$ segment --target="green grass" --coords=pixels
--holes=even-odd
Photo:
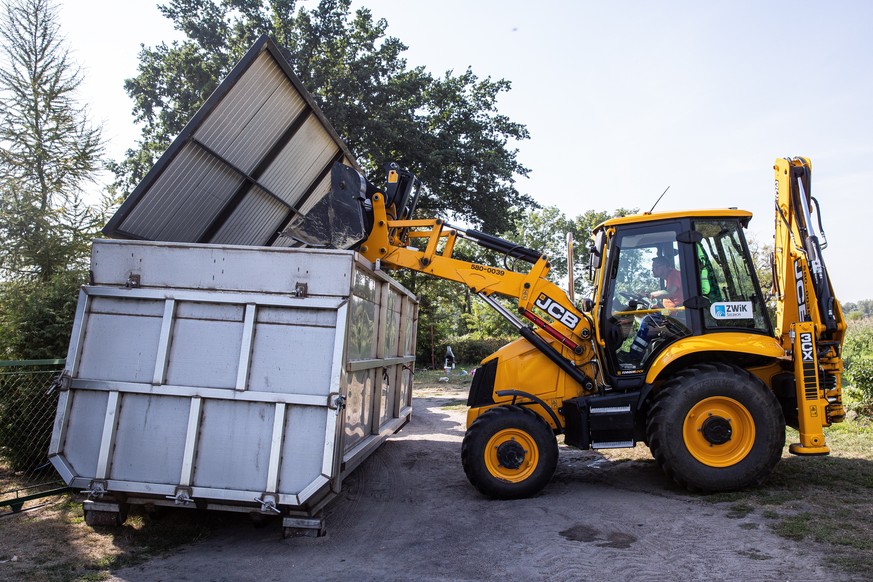
[[[827,560],[832,565],[850,573],[873,570],[873,427],[867,418],[859,418],[828,428],[825,435],[832,455],[819,457],[797,457],[786,453],[768,480],[760,487],[740,492],[707,495],[704,499],[717,504],[726,504],[726,517],[741,518],[757,514],[770,522],[769,526],[779,536],[802,543],[813,543],[828,556]],[[798,438],[797,432],[789,428],[786,443],[795,442]]]

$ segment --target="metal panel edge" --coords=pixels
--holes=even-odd
[[[271,54],[288,77],[294,87],[303,97],[307,104],[328,132],[355,169],[360,173],[365,173],[358,164],[355,157],[349,149],[346,143],[337,133],[320,108],[313,99],[310,93],[292,70],[286,50],[281,47],[271,39],[267,38],[266,48]]]
[[[167,149],[107,223],[102,232],[108,236],[140,239],[143,238],[121,230],[120,226],[136,207],[158,178],[208,116],[235,85],[269,43],[274,44],[267,35],[263,35],[254,44],[226,77],[216,88],[206,101],[189,121]],[[275,57],[275,51],[270,54]]]

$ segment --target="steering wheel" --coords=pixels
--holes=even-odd
[[[632,308],[637,310],[641,305],[643,309],[650,309],[652,305],[651,301],[644,297],[630,292],[617,291],[616,294],[626,299],[627,299],[628,307],[631,308],[631,302],[635,304]]]

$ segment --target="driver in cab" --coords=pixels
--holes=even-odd
[[[652,300],[653,304],[660,302],[663,307],[668,309],[672,309],[680,307],[684,300],[682,289],[681,273],[672,266],[672,261],[667,257],[659,256],[652,259],[652,272],[655,277],[664,280],[665,288],[653,291],[648,295]]]
[[[660,256],[652,259],[652,272],[654,276],[664,281],[664,288],[651,291],[648,295],[654,305],[660,303],[663,308],[671,310],[680,308],[684,301],[680,272],[673,267],[671,258]],[[640,366],[651,341],[665,333],[666,318],[664,314],[658,313],[651,313],[644,317],[630,346],[624,345],[619,350],[627,350],[625,361],[631,368]],[[670,313],[675,316],[675,312]]]

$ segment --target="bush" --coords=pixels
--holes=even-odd
[[[845,371],[844,378],[848,388],[855,391],[862,404],[861,409],[873,410],[873,319],[869,317],[861,320],[850,321],[843,348],[843,356],[845,364]]]
[[[21,280],[4,282],[0,287],[0,360],[64,359],[69,342],[80,286],[87,281],[87,272],[67,271],[55,275],[49,281]],[[15,471],[31,471],[45,463],[54,416],[57,393],[50,395],[46,392],[58,370],[26,366],[0,369],[0,455]]]
[[[0,458],[14,471],[30,473],[47,464],[47,453],[52,433],[52,427],[56,409],[57,393],[49,393],[48,390],[59,370],[54,366],[18,366],[13,368],[5,367],[0,372]]]
[[[469,367],[474,367],[478,366],[482,359],[490,355],[501,347],[515,338],[481,338],[461,337],[452,339],[448,344],[452,346],[458,365],[463,365]]]
[[[25,280],[5,282],[0,287],[0,359],[14,360],[63,358],[67,353],[80,287],[88,281],[88,271],[67,271],[54,275],[49,281]]]

